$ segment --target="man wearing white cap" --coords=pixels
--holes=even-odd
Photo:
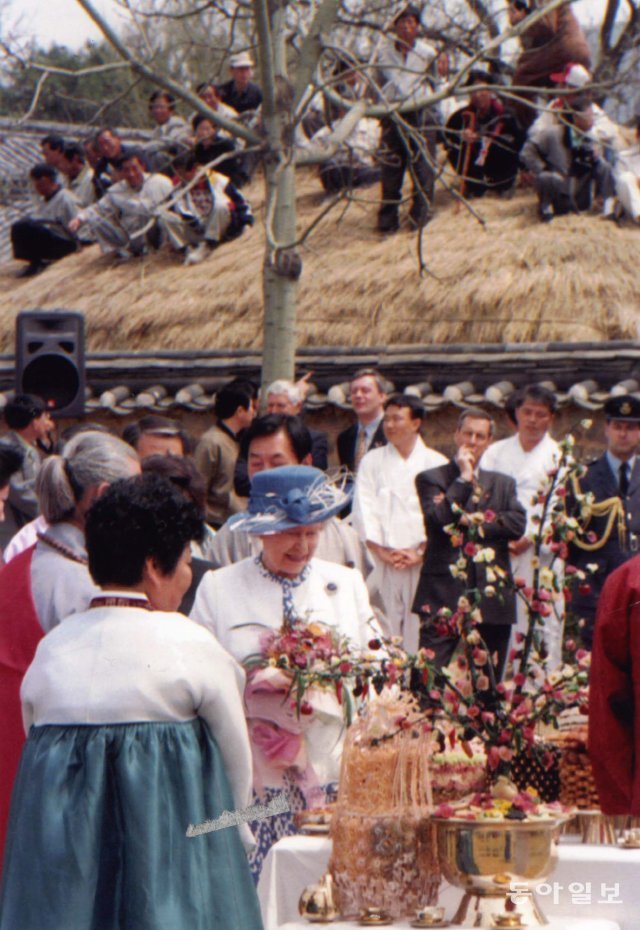
[[[592,75],[583,65],[574,62],[567,64],[562,71],[551,74],[551,79],[558,84],[559,89],[567,92],[556,98],[540,114],[528,132],[528,138],[534,142],[550,128],[563,124],[567,107],[580,96],[590,95],[590,87],[592,83]],[[601,146],[603,157],[612,164],[624,143],[616,125],[596,103],[591,102],[592,126],[588,133],[589,137]]]
[[[541,222],[550,222],[555,216],[589,210],[593,204],[594,191],[603,201],[602,215],[606,217],[613,216],[615,204],[615,188],[612,169],[602,155],[602,150],[591,134],[595,121],[592,104],[587,95],[575,95],[571,100],[566,102],[562,117],[527,141],[522,149],[521,158],[527,170],[533,174],[535,187],[538,194],[538,214]]]
[[[220,100],[240,113],[256,110],[262,103],[262,93],[258,85],[252,82],[254,64],[250,54],[244,52],[231,57],[229,67],[232,77],[228,82],[218,86],[217,90]]]

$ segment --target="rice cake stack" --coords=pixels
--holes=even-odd
[[[408,696],[392,697],[383,694],[349,730],[343,752],[338,800],[331,826],[333,849],[329,867],[334,881],[338,908],[344,918],[356,916],[368,907],[382,908],[396,919],[412,914],[422,906],[435,903],[440,880],[434,829],[427,818],[433,807],[428,763],[433,743],[420,724],[411,725],[421,715]]]
[[[567,806],[573,806],[581,810],[599,810],[600,804],[587,747],[587,732],[585,727],[571,731],[563,732],[556,735],[553,740],[561,753],[559,763],[560,785],[560,801]]]

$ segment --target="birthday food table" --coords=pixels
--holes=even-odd
[[[583,845],[572,837],[562,837],[557,848],[557,865],[547,881],[532,885],[549,924],[549,930],[636,930],[640,923],[640,849],[629,849],[612,846]],[[298,916],[298,902],[305,887],[316,881],[327,871],[331,850],[331,841],[328,836],[311,836],[299,835],[282,839],[272,848],[265,862],[258,890],[266,930],[301,930],[313,926]],[[443,882],[437,900],[445,909],[446,918],[451,920],[461,897],[460,890]],[[336,930],[344,930],[358,926],[357,922],[342,922],[338,920],[330,924]],[[410,921],[396,920],[393,925],[397,927],[410,927]]]
[[[583,533],[576,517],[565,510],[566,491],[582,469],[572,456],[573,436],[560,443],[560,457],[536,495],[536,528],[529,533],[534,579],[512,578],[499,566],[493,546],[495,513],[482,510],[482,489],[474,487],[466,507],[451,506],[451,521],[445,528],[455,557],[449,569],[463,593],[430,617],[439,636],[453,636],[459,649],[446,669],[439,666],[428,648],[409,656],[397,642],[373,637],[359,654],[312,623],[301,623],[262,658],[261,675],[284,674],[288,684],[284,699],[309,719],[315,712],[312,696],[327,691],[343,709],[345,721],[337,802],[320,807],[322,820],[297,823],[308,834],[283,839],[272,848],[264,864],[258,890],[266,930],[300,930],[312,923],[330,923],[338,930],[356,926],[453,927],[499,930],[548,926],[552,930],[636,930],[640,925],[640,826],[628,818],[619,824],[602,817],[593,765],[587,749],[585,720],[589,710],[589,653],[567,639],[564,657],[554,656],[551,668],[544,634],[563,616],[565,572],[553,563],[568,558],[569,544]],[[478,628],[488,603],[507,605],[506,596],[517,596],[528,618],[526,630],[513,635],[506,680],[497,679],[492,655]],[[562,837],[577,810],[579,831]],[[574,569],[575,580],[587,587],[587,572]],[[546,552],[555,553],[549,565],[542,561]]]

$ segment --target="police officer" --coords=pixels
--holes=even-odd
[[[582,570],[588,564],[597,564],[598,570],[584,582],[575,585],[571,607],[574,614],[585,621],[582,631],[582,638],[586,647],[591,649],[597,601],[607,576],[630,557],[638,553],[640,540],[640,458],[637,454],[640,437],[640,400],[630,394],[610,398],[604,406],[606,452],[588,466],[586,474],[576,485],[576,490],[584,494],[591,492],[594,498],[592,506],[587,506],[581,522],[586,533],[572,547],[570,562]]]

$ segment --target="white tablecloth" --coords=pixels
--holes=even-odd
[[[535,888],[540,906],[550,922],[549,930],[556,930],[556,918],[566,918],[557,927],[578,930],[640,930],[640,850],[619,849],[615,847],[586,845],[561,841],[558,850],[558,865],[546,885]],[[332,843],[327,837],[294,836],[282,839],[271,849],[265,861],[258,889],[263,915],[265,930],[276,930],[286,925],[288,930],[293,930],[298,918],[298,900],[305,887],[316,881],[326,872]],[[450,920],[462,896],[462,891],[443,882],[438,903],[445,907],[447,916]],[[334,930],[358,925],[333,923]],[[308,929],[311,925],[304,921],[301,925]]]
[[[605,919],[563,918],[556,918],[549,921],[543,930],[619,930],[619,924],[612,920]],[[315,925],[299,918],[297,922],[292,922],[282,926],[279,930],[311,930]],[[332,922],[329,926],[334,930],[353,930],[362,926],[357,922]],[[389,926],[393,928],[410,928],[411,924],[407,922],[399,922]],[[457,930],[452,924],[446,930]]]

